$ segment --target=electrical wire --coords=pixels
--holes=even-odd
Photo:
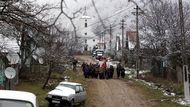
[[[121,23],[117,24],[111,28],[113,29],[111,30],[116,29],[121,27],[117,25],[121,25],[119,24]],[[98,33],[95,34],[97,35],[101,35],[102,33],[103,32],[107,30],[110,30],[108,29],[104,29],[102,32]]]
[[[129,7],[125,9],[124,9],[121,11],[112,15],[107,17],[101,20],[106,20],[116,16],[117,15],[122,13],[126,10],[128,10],[128,9],[133,7],[133,5]],[[88,25],[88,27],[91,26],[93,26],[99,23],[101,23],[101,21],[98,21],[94,23]],[[77,32],[79,30],[83,30],[87,27],[83,27],[82,29],[78,29]]]

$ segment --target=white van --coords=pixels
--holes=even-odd
[[[96,59],[101,59],[101,58],[104,54],[104,50],[102,49],[96,49],[95,53],[96,51]]]
[[[0,90],[0,107],[39,107],[38,104],[36,97],[33,93],[21,91],[4,90]]]

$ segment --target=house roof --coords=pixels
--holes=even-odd
[[[136,31],[129,31],[127,33],[129,43],[130,42],[136,42]]]
[[[86,15],[85,15],[80,18],[82,19],[91,19],[91,17]]]
[[[131,49],[135,48],[136,42],[136,31],[127,31],[128,43],[130,49]]]
[[[5,47],[0,51],[3,52],[15,52],[15,53],[19,52],[19,47],[17,43],[16,39],[5,37],[1,35],[0,34],[0,39],[1,43],[0,41],[2,47]]]

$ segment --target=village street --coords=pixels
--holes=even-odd
[[[190,0],[0,0],[0,107],[63,107],[67,106],[72,107],[183,107],[190,106],[190,4]]]
[[[88,91],[90,102],[91,107],[130,107],[151,107],[151,103],[146,100],[140,92],[139,92],[134,88],[133,87],[133,82],[131,81],[125,81],[118,79],[101,80],[99,79],[88,79],[87,81],[91,84],[88,86],[89,90]],[[94,58],[93,60],[91,56],[77,56],[75,57],[81,61],[90,62],[94,62]]]

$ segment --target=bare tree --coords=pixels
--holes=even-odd
[[[66,37],[67,36],[60,33],[55,29],[57,28],[52,27],[49,31],[50,35],[43,39],[43,44],[44,42],[43,46],[45,50],[45,52],[43,56],[43,58],[45,61],[45,63],[49,65],[48,75],[45,82],[43,86],[43,88],[44,90],[50,78],[53,71],[55,71],[55,70],[58,66],[56,65],[64,64],[66,60],[66,56],[68,56],[68,49],[66,47],[67,42],[68,42]]]
[[[50,65],[50,68],[47,80],[44,85],[44,87],[45,87],[50,77],[51,73],[55,67],[54,65],[60,62],[66,60],[61,58],[63,57],[62,56],[70,55],[65,53],[72,53],[74,49],[75,50],[78,45],[75,44],[80,42],[77,41],[77,32],[76,27],[74,21],[74,19],[78,17],[77,15],[83,10],[81,9],[80,9],[74,12],[71,16],[67,14],[64,10],[64,5],[66,5],[65,1],[61,0],[61,2],[60,7],[52,7],[48,5],[45,5],[41,7],[36,5],[31,2],[27,1],[18,2],[8,1],[0,1],[0,25],[1,27],[0,32],[3,36],[12,37],[16,38],[21,51],[17,54],[20,56],[21,62],[21,66],[20,73],[24,72],[24,67],[26,62],[28,58],[32,56],[37,48],[39,47],[43,47],[46,51],[45,56],[44,54],[44,59],[46,59],[46,63]],[[64,28],[59,27],[57,23],[61,16],[62,15],[63,15],[67,18],[68,18],[73,27],[73,31],[60,30]],[[56,16],[52,22],[52,23],[48,20],[47,19],[47,15],[43,13],[51,10],[52,9],[59,9],[61,10],[57,17]]]
[[[160,60],[162,59],[159,59],[160,55],[163,59],[163,57],[167,58],[172,57],[172,60],[168,59],[169,62],[168,65],[172,70],[173,68],[171,67],[176,65],[176,64],[180,65],[181,64],[181,60],[180,55],[182,47],[181,42],[182,44],[182,38],[180,34],[180,30],[179,26],[180,24],[178,14],[178,4],[172,2],[161,0],[159,1],[151,1],[151,2],[147,10],[143,16],[141,25],[141,29],[140,29],[142,33],[141,38],[143,41],[141,45],[145,48],[149,50],[147,54],[153,58],[153,57]],[[186,33],[187,34],[189,30],[189,16],[188,12],[190,12],[189,7],[188,5],[185,5],[184,10],[185,13]]]

